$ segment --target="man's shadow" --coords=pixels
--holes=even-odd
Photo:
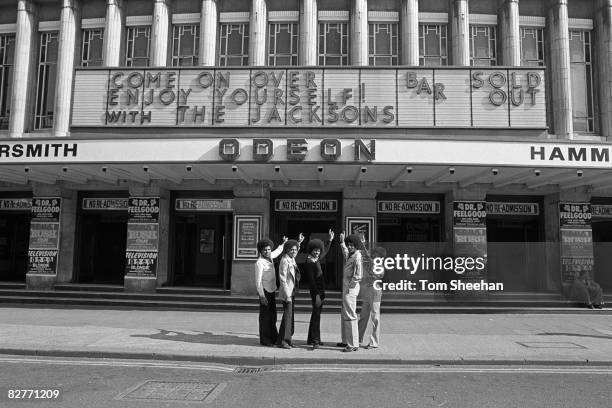
[[[250,338],[224,334],[216,334],[209,332],[194,332],[186,333],[178,331],[171,331],[163,329],[158,329],[159,333],[143,335],[144,334],[137,334],[131,335],[131,337],[148,338],[156,340],[162,340],[179,342],[207,344],[238,345],[258,345],[258,340],[256,335]]]

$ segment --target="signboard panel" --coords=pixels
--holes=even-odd
[[[473,70],[471,78],[473,91],[472,98],[473,126],[476,127],[499,128],[509,127],[509,113],[508,82],[507,71],[491,70]]]
[[[349,235],[352,234],[356,234],[364,237],[367,243],[375,243],[374,228],[374,217],[346,217],[346,229]]]
[[[435,84],[433,70],[429,69],[401,70],[397,70],[397,107],[398,125],[401,127],[434,127],[434,108],[435,94],[433,93]]]
[[[130,197],[128,209],[129,217],[129,222],[157,222],[159,218],[159,197]]]
[[[413,214],[440,214],[440,201],[378,201],[378,213],[390,213]]]
[[[159,242],[159,224],[155,223],[129,223],[128,226],[127,233],[126,250],[131,251],[146,251],[150,252],[157,251]]]
[[[592,210],[592,216],[595,217],[612,217],[612,205],[600,205],[594,204],[591,206]]]
[[[583,228],[591,225],[591,220],[592,216],[590,203],[559,203],[560,229],[571,228]]]
[[[32,203],[32,198],[11,198],[9,199],[0,199],[0,211],[31,211]]]
[[[28,274],[47,274],[52,275],[57,273],[57,267],[58,253],[60,241],[60,230],[61,198],[57,197],[37,197],[32,199],[32,218],[30,226],[30,235],[28,251]]]
[[[479,201],[455,201],[453,204],[453,223],[454,227],[477,227],[486,228],[486,203]]]
[[[539,215],[539,203],[529,203],[507,202],[486,202],[486,211],[487,215]]]
[[[480,70],[472,68],[435,68],[413,69],[380,68],[312,69],[302,68],[280,69],[264,67],[258,69],[230,68],[201,69],[197,68],[168,68],[94,70],[76,69],[72,127],[211,127],[306,127],[321,126],[344,127],[491,127],[546,128],[544,70],[536,68],[516,68],[512,70]]]
[[[59,249],[59,223],[45,222],[32,222],[30,228],[30,234],[29,249]]]
[[[306,199],[275,199],[275,210],[278,211],[301,212],[336,212],[338,209],[338,204],[337,200],[328,200]]]
[[[175,210],[180,211],[233,211],[233,199],[176,199],[175,204]]]
[[[128,211],[128,198],[83,198],[82,203],[82,210],[113,210]]]

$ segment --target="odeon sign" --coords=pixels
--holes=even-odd
[[[411,128],[435,127],[494,128],[546,128],[545,84],[543,69],[523,68],[478,69],[453,67],[437,68],[306,68],[276,69],[271,67],[251,69],[216,68],[212,69],[77,69],[75,79],[72,127],[208,127],[388,127]]]

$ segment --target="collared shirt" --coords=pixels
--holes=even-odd
[[[294,258],[287,255],[282,257],[279,267],[279,279],[280,283],[279,294],[279,299],[285,301],[291,298],[293,295],[296,279],[296,273],[297,265]]]
[[[260,297],[265,297],[264,288],[267,292],[271,293],[275,292],[277,288],[276,282],[275,269],[273,262],[266,258],[260,256],[255,263],[255,278],[257,291]],[[279,245],[271,254],[271,260],[276,258],[283,252],[283,246]]]
[[[356,249],[353,254],[349,256],[348,249],[345,244],[341,241],[341,249],[345,259],[345,263],[343,271],[343,286],[348,284],[348,287],[352,288],[362,280],[363,274],[362,256],[360,251]]]

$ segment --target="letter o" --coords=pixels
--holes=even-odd
[[[143,75],[139,72],[132,72],[128,77],[127,79],[127,83],[130,88],[140,88],[143,84],[144,80]],[[138,82],[134,83],[132,79],[137,78]]]
[[[497,106],[501,106],[506,102],[507,98],[507,96],[505,92],[499,89],[495,89],[490,92],[489,96],[489,100],[493,105]]]
[[[252,83],[258,88],[262,88],[266,86],[268,82],[268,78],[267,74],[263,71],[257,71],[253,76]],[[259,78],[263,79],[263,82],[260,82]]]
[[[175,98],[175,93],[170,89],[165,89],[161,91],[160,90],[159,96],[160,102],[164,105],[169,105],[174,102]]]
[[[498,89],[502,87],[506,84],[507,80],[505,76],[502,72],[496,71],[490,75],[488,81],[493,87]]]
[[[213,86],[212,85],[214,81],[213,77],[211,73],[206,71],[201,73],[198,76],[197,81],[200,86],[205,89],[211,86]]]
[[[231,95],[231,99],[233,100],[236,105],[241,105],[248,101],[248,96],[247,92],[243,89],[242,88],[238,88],[233,91]],[[240,97],[238,96],[241,95]]]
[[[358,119],[359,115],[359,111],[356,107],[352,106],[346,106],[341,112],[341,119],[347,123],[351,123]],[[353,112],[352,113],[351,115],[347,115],[348,110],[349,111]]]

